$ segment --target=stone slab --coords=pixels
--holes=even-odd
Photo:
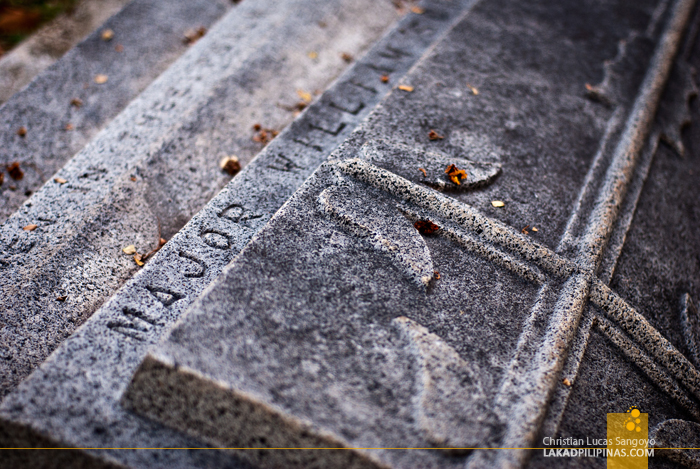
[[[4,222],[31,194],[35,192],[149,84],[190,47],[183,42],[184,34],[190,28],[209,27],[229,10],[232,4],[229,0],[203,1],[167,1],[135,0],[105,22],[102,28],[94,31],[0,107],[0,169],[4,175],[4,183],[0,185],[0,222]],[[6,171],[6,165],[18,161],[25,176],[20,180],[13,180]],[[101,39],[103,29],[110,29],[115,33],[111,41]],[[97,74],[107,75],[109,81],[98,85],[94,80]],[[12,67],[6,62],[13,60],[11,54],[2,59],[3,67]],[[16,133],[22,126],[28,131],[23,138]],[[80,108],[70,104],[76,98],[82,102]],[[41,48],[36,39],[28,47]],[[65,130],[69,123],[73,130]],[[115,50],[119,44],[122,51]]]
[[[158,248],[160,238],[168,240],[232,178],[218,167],[222,157],[236,154],[244,167],[265,145],[255,140],[254,125],[259,123],[266,128],[283,129],[295,116],[283,106],[299,102],[298,90],[324,89],[348,66],[341,53],[360,54],[396,20],[397,12],[390,2],[294,0],[287,2],[239,4],[152,84],[0,227],[0,291],[2,295],[0,341],[0,396],[7,393],[139,269],[132,256],[124,254],[121,249],[132,244],[141,255]],[[333,108],[337,115],[316,117],[321,128],[328,119],[343,119],[342,112]],[[29,225],[38,225],[32,232],[22,229]]]
[[[130,0],[100,0],[96,1],[84,0],[78,2],[67,12],[60,15],[34,32],[25,40],[0,56],[0,104],[4,103],[13,95],[22,89],[36,76],[53,64],[88,35],[104,24],[109,18],[120,11]]]
[[[203,444],[123,410],[119,400],[134,371],[149,349],[294,192],[369,113],[421,56],[464,12],[471,2],[437,1],[421,3],[425,13],[408,15],[381,39],[250,163],[128,282],[16,389],[5,398],[0,409],[0,447],[60,446],[77,447],[189,447]],[[90,451],[72,459],[73,468],[82,463],[109,460],[131,467],[153,467],[155,460],[172,467],[223,467],[222,456],[209,452],[139,451]],[[57,457],[64,453],[30,452],[19,464],[45,463],[32,458],[47,454]],[[6,451],[2,456],[13,462],[23,454]],[[380,69],[392,71],[389,83],[382,82]],[[341,107],[347,109],[331,118],[319,119]],[[336,133],[322,132],[318,127],[335,128],[346,125]]]
[[[687,92],[661,98],[694,6],[694,1],[634,3],[541,1],[524,3],[506,0],[479,3],[403,80],[414,91],[395,90],[342,148],[308,180],[195,303],[139,367],[123,399],[125,407],[223,448],[324,447],[324,451],[244,451],[239,454],[264,467],[523,467],[543,431],[557,431],[570,389],[586,397],[598,385],[597,400],[578,407],[568,420],[606,422],[599,401],[619,406],[628,381],[649,379],[657,386],[640,388],[652,399],[674,403],[668,418],[700,419],[700,373],[683,353],[622,296],[609,287],[605,269],[626,237],[618,231],[634,213],[633,199],[647,152],[661,137],[666,118],[662,101],[685,109]],[[628,365],[631,372],[610,385],[615,376],[578,384],[575,362],[582,356],[580,337],[589,327],[592,312],[599,329],[621,350],[607,356],[608,362]],[[450,185],[434,172],[455,165],[484,180]],[[493,179],[496,162],[502,173]],[[551,459],[544,467],[559,467]]]

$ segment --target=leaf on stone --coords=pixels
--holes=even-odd
[[[220,164],[220,168],[227,173],[232,176],[236,174],[240,171],[241,167],[238,158],[235,156],[229,156],[221,159]]]
[[[136,253],[136,249],[134,245],[130,245],[125,247],[121,250],[126,254],[129,255],[135,254]]]
[[[307,54],[309,58],[314,59],[318,58],[318,53],[315,51],[311,51]]]
[[[73,106],[77,108],[79,108],[83,105],[83,101],[81,99],[77,98],[73,98],[70,103]]]
[[[411,12],[412,12],[416,14],[422,14],[426,11],[424,9],[418,6],[413,6],[410,8]]]
[[[11,178],[15,180],[19,180],[23,179],[25,173],[21,170],[19,162],[13,162],[6,166],[6,168]]]
[[[65,295],[61,296],[56,297],[56,300],[59,301],[64,302],[67,298],[67,296]]]
[[[59,184],[63,184],[67,183],[67,180],[63,178],[59,177],[55,177],[57,178],[54,178],[54,181]]]
[[[432,140],[437,140],[444,139],[444,136],[438,134],[438,132],[433,129],[431,129],[428,135],[429,139]]]
[[[207,31],[206,27],[201,26],[197,28],[191,28],[185,31],[183,41],[187,44],[192,44],[205,35]]]
[[[502,201],[497,200],[493,200],[491,203],[492,206],[498,208],[504,207],[505,205],[506,204]]]
[[[389,76],[387,75],[381,75],[380,79],[383,83],[387,83],[389,80]]]
[[[460,169],[454,164],[450,164],[445,170],[445,174],[447,174],[450,180],[455,184],[460,185],[460,181],[467,178],[467,174],[464,170]]]
[[[27,129],[25,126],[21,126],[17,131],[17,135],[21,137],[25,137],[27,133]]]
[[[74,130],[74,126],[70,123],[67,123],[64,128],[64,130],[69,131],[70,131]]]
[[[477,162],[465,158],[448,155],[437,151],[426,151],[418,147],[392,143],[382,140],[371,140],[362,145],[361,152],[367,160],[376,165],[414,182],[428,185],[442,191],[463,191],[472,190],[492,183],[501,171],[501,165],[497,163]],[[463,170],[466,176],[460,179],[461,173],[457,176],[460,184],[454,184],[444,169],[454,164],[457,170]],[[416,171],[417,165],[420,171]]]
[[[140,267],[144,265],[144,262],[142,262],[142,256],[138,254],[134,254],[133,258],[136,264]]]
[[[399,85],[398,88],[400,90],[408,92],[412,92],[414,89],[414,87],[409,85]]]
[[[110,29],[106,29],[101,32],[101,39],[105,41],[110,41],[114,36],[114,31]]]
[[[301,99],[306,103],[310,103],[312,99],[312,94],[301,89],[297,89],[297,93],[300,99]]]
[[[468,82],[466,85],[471,91],[473,95],[478,95],[479,93],[478,89],[470,84]]]
[[[340,54],[342,59],[343,60],[347,63],[349,63],[353,61],[353,57],[351,54],[344,52]]]
[[[107,82],[108,80],[108,76],[104,74],[99,74],[94,77],[94,82],[97,84],[103,84]]]
[[[431,235],[435,233],[439,230],[439,226],[429,220],[419,220],[414,223],[414,227],[418,230],[420,234],[425,235]]]
[[[23,227],[24,232],[25,231],[33,231],[39,226],[35,224],[29,224]]]

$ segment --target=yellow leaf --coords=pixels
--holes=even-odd
[[[33,231],[39,226],[35,224],[30,224],[23,227],[23,230],[28,231]]]
[[[298,88],[297,92],[298,96],[306,103],[310,103],[312,99],[312,97],[311,93],[305,91]]]
[[[55,179],[54,177],[54,181],[59,184],[64,184],[68,181],[65,179],[60,177],[56,177]]]
[[[101,36],[102,40],[107,41],[111,40],[114,36],[114,34],[113,30],[109,29],[106,29],[102,31]]]
[[[124,253],[129,255],[134,254],[136,253],[136,249],[134,245],[131,245],[124,247],[122,250]]]
[[[99,74],[95,76],[94,81],[95,83],[99,84],[103,84],[107,82],[108,80],[108,76],[103,74]]]
[[[502,201],[495,200],[491,202],[492,206],[498,208],[506,206],[504,205],[506,204]]]
[[[414,87],[409,85],[399,85],[398,88],[400,90],[408,92],[412,92],[414,89]]]
[[[308,53],[308,57],[312,59],[316,59],[318,57],[318,53],[314,51],[312,51]]]

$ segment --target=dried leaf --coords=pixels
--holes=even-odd
[[[420,234],[425,235],[429,235],[433,234],[439,230],[439,226],[435,224],[429,220],[419,220],[414,223],[414,227],[418,230]]]
[[[63,302],[67,299],[67,296],[63,295],[65,296],[61,296],[55,298],[57,299],[55,300]]]
[[[4,180],[4,173],[0,172],[0,187],[3,184]]]
[[[505,205],[503,201],[502,201],[495,200],[491,202],[492,206],[497,208],[504,207]]]
[[[23,179],[24,173],[21,169],[20,166],[19,162],[16,162],[16,161],[6,166],[6,168],[8,172],[12,179],[16,180],[20,180]]]
[[[126,254],[131,255],[136,253],[136,249],[134,245],[130,245],[125,247],[121,250]]]
[[[105,41],[109,41],[114,37],[114,33],[113,30],[109,29],[106,29],[101,32],[101,39]]]
[[[528,228],[529,230],[530,225],[526,225],[525,227],[521,229],[521,233],[525,234],[529,234]]]
[[[71,105],[77,108],[79,108],[83,105],[83,101],[81,99],[77,98],[73,98],[70,102]]]
[[[460,179],[467,179],[467,174],[465,171],[458,168],[454,164],[450,164],[445,170],[445,172],[453,183],[460,185]]]
[[[414,87],[409,85],[399,85],[398,88],[400,90],[408,92],[412,92],[414,89]]]
[[[69,131],[70,131],[74,130],[74,126],[70,123],[67,123],[64,128],[64,130]]]
[[[297,92],[298,96],[306,103],[310,103],[312,99],[312,95],[304,90],[298,89]]]
[[[63,184],[67,183],[67,180],[63,178],[59,177],[55,177],[57,178],[54,178],[54,181],[59,184]]]
[[[441,276],[439,272],[434,270],[433,275],[435,279],[436,280],[440,280]]]
[[[533,232],[538,232],[538,228],[537,228],[533,226],[531,229]]]
[[[238,158],[235,156],[231,156],[229,157],[225,157],[221,159],[220,164],[220,168],[227,173],[232,176],[236,174],[240,171],[241,167]]]
[[[426,11],[424,9],[418,6],[413,6],[410,8],[411,12],[412,12],[416,14],[422,14]]]
[[[206,27],[201,26],[196,29],[192,28],[188,29],[184,34],[184,38],[183,41],[187,44],[192,44],[205,35],[207,31]]]
[[[137,179],[135,176],[131,176],[130,179],[133,183],[134,182],[138,180]]]
[[[136,253],[133,257],[134,260],[136,264],[140,267],[144,265],[144,262],[142,262],[142,258],[141,255],[137,254]]]
[[[389,76],[387,75],[382,75],[380,78],[380,80],[384,83],[390,82],[389,81]]]
[[[94,77],[94,82],[97,84],[103,84],[107,82],[108,80],[108,76],[103,74],[99,74]]]
[[[33,231],[39,226],[35,224],[30,224],[23,227],[24,232],[25,231]]]
[[[425,178],[426,176],[427,178],[427,171],[423,168],[418,168],[418,170],[422,172]]]
[[[26,136],[27,132],[27,128],[23,126],[21,126],[16,132],[18,136],[22,137]]]
[[[474,95],[478,95],[479,93],[478,89],[470,84],[468,83],[465,85],[470,89],[473,94]]]
[[[314,59],[318,58],[318,53],[315,51],[311,51],[307,54],[309,58]]]
[[[340,54],[342,59],[343,60],[347,63],[349,63],[353,61],[353,57],[351,54],[344,52]]]
[[[563,384],[567,386],[572,386],[572,385],[571,381],[567,378],[564,378],[563,380]]]
[[[429,139],[432,140],[437,140],[442,139],[445,137],[443,136],[438,134],[435,130],[431,129],[428,135]]]

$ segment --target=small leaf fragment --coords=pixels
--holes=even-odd
[[[398,88],[400,90],[408,92],[412,92],[414,89],[414,87],[409,85],[399,85]]]
[[[441,276],[439,272],[437,271],[438,270],[434,271],[433,275],[435,279],[436,280],[440,280]]]
[[[349,63],[353,61],[353,57],[351,54],[344,52],[340,54],[342,59],[343,60],[347,63]]]
[[[418,170],[422,172],[425,178],[426,176],[427,178],[427,171],[423,168],[418,168]]]
[[[298,96],[306,103],[310,103],[312,99],[312,94],[301,89],[298,89],[297,92]]]
[[[27,129],[25,126],[21,126],[17,131],[17,135],[21,137],[25,137],[27,133]]]
[[[491,202],[492,206],[497,208],[504,207],[505,205],[505,203],[503,201],[495,200]]]
[[[538,228],[537,228],[533,226],[531,229],[533,232],[538,232]]]
[[[106,29],[101,32],[101,39],[105,41],[110,41],[114,36],[114,31],[110,29]]]
[[[413,6],[410,8],[411,12],[412,12],[416,14],[422,14],[426,11],[424,9],[418,6]]]
[[[307,54],[309,58],[314,59],[318,58],[318,53],[315,51],[311,51]]]
[[[428,135],[429,139],[435,141],[433,140],[437,140],[444,139],[444,136],[439,134],[433,129],[431,129]]]
[[[530,226],[531,225],[526,225],[525,227],[521,229],[521,233],[525,234],[529,234],[528,228],[529,230]]]
[[[30,224],[23,227],[24,232],[25,231],[33,231],[39,226],[35,224]]]
[[[567,378],[564,378],[563,380],[563,384],[567,386],[572,386],[572,385],[571,381]]]
[[[473,95],[478,95],[479,93],[478,89],[470,84],[468,82],[466,85],[471,91]]]
[[[115,51],[120,53],[123,52],[124,48],[125,47],[121,44],[117,44],[115,47]]]
[[[142,262],[142,256],[138,254],[134,254],[133,258],[136,264],[140,267],[144,265],[144,262]]]
[[[23,179],[24,173],[21,169],[20,166],[19,162],[15,161],[6,166],[6,168],[8,172],[12,179],[16,180],[20,180]]]
[[[130,245],[125,247],[121,250],[126,254],[129,255],[135,254],[136,253],[136,249],[134,245]]]
[[[467,179],[467,174],[465,171],[458,168],[454,164],[450,164],[445,170],[445,172],[453,183],[460,185],[460,179]]]
[[[65,295],[61,296],[56,297],[56,300],[59,301],[64,302],[67,298],[67,296]]]
[[[59,177],[55,177],[57,178],[54,178],[54,181],[59,184],[63,184],[67,183],[67,180],[63,178]]]
[[[219,165],[221,169],[227,173],[232,176],[236,174],[240,171],[241,167],[238,159],[234,154],[233,156],[229,156],[222,158]]]
[[[429,235],[433,234],[439,230],[439,226],[429,220],[419,220],[414,223],[414,227],[418,230],[420,234],[425,235]]]
[[[70,131],[74,130],[74,126],[70,123],[67,123],[64,128],[64,130],[69,131]]]
[[[77,108],[79,108],[83,105],[83,101],[81,99],[77,98],[73,98],[70,102],[71,105]]]
[[[103,84],[107,82],[108,80],[108,76],[103,74],[99,74],[94,77],[94,82],[97,84]]]
[[[192,44],[205,35],[207,31],[206,27],[201,26],[195,29],[193,28],[188,29],[184,34],[183,42],[187,44]]]
[[[380,79],[383,83],[387,83],[389,80],[389,76],[387,75],[382,75],[380,78]]]

